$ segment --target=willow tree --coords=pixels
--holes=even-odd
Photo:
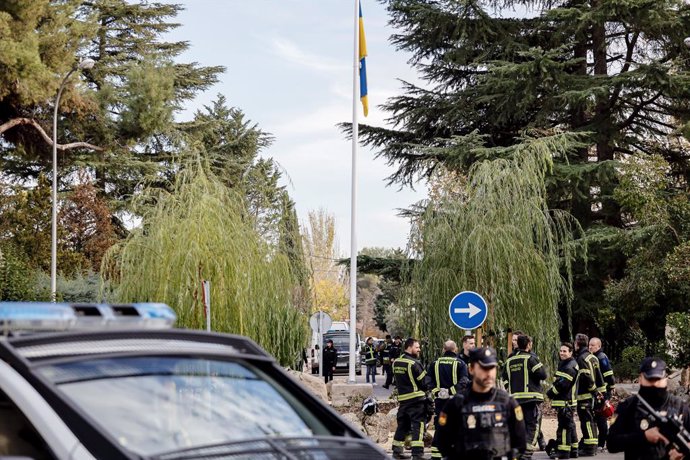
[[[193,165],[182,168],[170,193],[153,187],[140,198],[149,204],[142,212],[143,224],[132,232],[125,241],[112,248],[104,262],[104,275],[118,284],[113,296],[120,301],[148,301],[167,302],[178,314],[178,327],[201,328],[205,325],[201,285],[202,279],[211,281],[212,327],[214,331],[235,333],[249,336],[266,348],[284,365],[296,363],[306,339],[306,316],[290,303],[294,281],[287,255],[273,251],[260,237],[244,206],[245,200],[241,192],[227,187],[198,159]]]
[[[587,249],[578,242],[581,235],[580,225],[565,211],[547,209],[545,176],[552,169],[554,156],[561,156],[578,145],[578,138],[572,135],[555,134],[540,138],[523,138],[521,143],[511,147],[490,149],[491,155],[499,158],[475,163],[464,180],[446,180],[455,187],[433,195],[416,225],[417,233],[411,247],[417,248],[418,262],[413,265],[406,302],[417,312],[419,334],[436,344],[459,334],[448,318],[449,301],[460,291],[473,290],[483,295],[489,304],[489,311],[484,330],[501,337],[509,328],[525,330],[534,337],[537,348],[550,355],[558,346],[560,325],[559,304],[572,301],[572,262]],[[485,155],[487,150],[477,144],[474,154]]]

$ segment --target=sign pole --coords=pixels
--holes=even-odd
[[[324,348],[323,339],[323,312],[319,310],[318,315],[318,332],[317,330],[318,341],[321,347],[319,348],[321,355],[319,358],[319,377],[323,377],[323,368],[324,364],[323,361],[324,353],[323,346]]]

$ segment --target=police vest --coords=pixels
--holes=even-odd
[[[376,352],[374,347],[372,346],[367,345],[364,352],[365,358],[365,363],[368,365],[372,365],[376,363]]]
[[[420,363],[407,354],[403,354],[403,356],[395,360],[393,364],[393,373],[398,391],[398,401],[403,402],[426,398],[425,392],[424,381],[426,376],[426,372],[422,367]]]
[[[510,434],[508,422],[510,414],[509,397],[507,392],[497,389],[494,398],[488,401],[477,402],[468,397],[469,392],[465,393],[461,408],[462,425],[463,433],[461,447],[464,454],[471,458],[489,458],[500,457],[511,453]]]
[[[521,350],[506,360],[504,374],[506,374],[511,395],[519,402],[540,401],[544,399],[542,392],[541,385],[537,382],[532,381],[531,376],[544,366],[530,353]]]

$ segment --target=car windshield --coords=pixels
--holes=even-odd
[[[345,352],[349,351],[349,342],[350,340],[348,335],[335,335],[329,336],[324,337],[324,346],[326,340],[333,340],[333,345],[336,350],[340,352]]]
[[[262,372],[246,363],[190,358],[164,357],[129,357],[90,360],[41,366],[41,372],[58,386],[60,391],[93,419],[123,447],[139,455],[150,455],[179,449],[268,436],[310,436],[316,434],[329,434],[328,430],[298,401]]]

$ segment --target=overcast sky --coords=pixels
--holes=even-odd
[[[341,255],[349,255],[350,240],[351,144],[336,127],[337,123],[352,120],[353,0],[187,0],[167,3],[182,3],[186,9],[177,18],[182,25],[167,38],[173,40],[188,40],[192,46],[180,59],[207,65],[223,65],[228,69],[220,78],[220,83],[196,99],[181,118],[189,118],[196,109],[208,104],[220,93],[224,94],[231,105],[239,108],[262,129],[274,135],[277,141],[262,154],[274,158],[284,169],[289,192],[296,203],[300,220],[305,223],[308,210],[323,208],[335,216]],[[416,191],[386,186],[386,179],[393,171],[382,159],[374,160],[372,151],[361,147],[358,163],[358,247],[406,247],[409,222],[397,216],[397,211],[425,197],[427,188],[421,183]],[[408,56],[395,50],[388,40],[392,32],[384,7],[375,0],[362,0],[368,51],[367,65],[370,108],[368,118],[359,117],[362,123],[384,125],[385,114],[376,107],[387,99],[401,92],[399,79],[418,82],[416,74],[407,63]]]

